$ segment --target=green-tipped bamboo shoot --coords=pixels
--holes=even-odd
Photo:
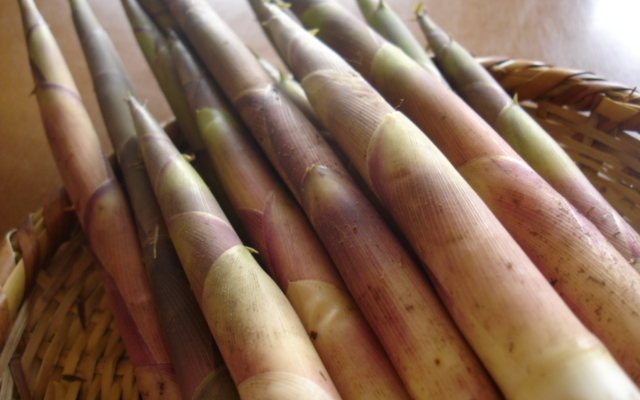
[[[247,248],[243,246],[213,196],[200,177],[182,156],[146,110],[131,97],[130,104],[139,136],[143,157],[170,234],[191,285],[242,399],[336,399],[340,398],[306,331],[282,291],[257,263]]]
[[[35,91],[48,140],[67,191],[97,262],[102,268],[104,283],[116,321],[129,355],[134,365],[138,387],[144,398],[152,399],[180,397],[179,390],[161,331],[136,235],[135,228],[127,202],[100,147],[99,141],[89,117],[81,102],[77,89],[55,40],[32,0],[21,0],[20,4],[32,71],[36,87]]]
[[[176,72],[169,45],[168,37],[175,36],[174,32],[170,30],[166,36],[158,26],[136,0],[121,0],[139,45],[149,65],[175,116],[190,153],[194,155],[194,165],[205,181],[228,217],[236,228],[237,232],[242,238],[246,238],[246,233],[242,231],[241,226],[226,194],[219,184],[220,178],[216,175],[210,159],[202,141],[194,112],[190,109]],[[150,0],[157,5],[153,9],[163,8],[161,14],[163,20],[173,19],[171,15],[165,13],[166,9],[163,4],[157,4],[159,0]]]
[[[188,107],[174,70],[167,39],[158,26],[136,0],[121,0],[140,48],[151,69],[173,112],[183,135],[188,144],[191,151],[198,154],[203,148],[197,124],[192,112]],[[171,16],[163,14],[166,20]]]
[[[420,269],[358,189],[314,127],[294,105],[276,89],[271,79],[237,37],[205,3],[171,1],[170,8],[193,44],[198,44],[197,48],[208,68],[234,105],[269,159],[293,193],[302,203],[308,216],[314,216],[314,225],[360,308],[385,348],[413,399],[445,398],[499,398],[494,385],[455,327]],[[319,182],[311,177],[318,168],[327,168],[340,179],[334,181],[340,195],[328,196],[328,202],[313,202],[312,188],[305,185]],[[334,226],[318,230],[322,223]]]
[[[508,95],[482,65],[471,56],[461,45],[454,41],[428,17],[424,11],[418,9],[417,17],[421,27],[433,49],[439,66],[458,94],[492,126],[519,154],[534,169],[575,207],[593,223],[616,248],[622,255],[636,265],[636,269],[640,271],[640,236],[613,208],[580,170],[576,164],[550,135]]]
[[[193,399],[197,391],[202,398],[210,398],[212,391],[223,391],[229,393],[228,398],[234,398],[231,394],[236,390],[223,363],[170,239],[146,171],[141,167],[143,162],[138,149],[137,135],[129,107],[123,99],[134,92],[126,72],[114,47],[85,0],[71,0],[74,21],[92,76],[96,93],[108,132],[120,166],[134,213],[143,255],[168,347],[184,399]]]
[[[289,73],[285,73],[274,66],[266,60],[253,52],[264,69],[272,78],[280,90],[288,96],[293,102],[304,114],[307,118],[319,131],[343,164],[346,166],[349,172],[359,186],[378,210],[379,212],[384,213],[384,210],[379,205],[375,197],[364,183],[347,158],[337,144],[331,137],[329,133],[323,126],[309,102],[305,92],[298,81]],[[254,0],[260,2],[264,0]]]
[[[337,3],[329,0],[292,0],[293,10],[301,13],[301,19],[310,26],[320,28],[318,35],[350,61],[357,55],[362,62],[352,63],[390,103],[395,105],[417,124],[479,195],[582,322],[601,339],[635,382],[640,383],[640,316],[637,312],[640,307],[640,276],[591,223],[518,156],[516,152],[480,117],[452,91],[446,88],[400,50],[379,37],[373,37],[369,28]],[[305,90],[321,119],[331,118],[336,129],[327,128],[334,134],[347,125],[339,120],[338,113],[346,113],[346,106],[336,111],[338,102],[329,103],[315,94],[316,105],[307,86]],[[358,120],[372,133],[378,122],[369,116]],[[289,53],[292,63],[308,58],[291,48]],[[294,71],[300,80],[311,71],[304,69],[301,74]],[[355,164],[354,156],[364,161],[362,154],[353,154],[349,156]],[[322,117],[318,107],[327,107]],[[372,100],[368,108],[373,109],[375,104]],[[345,81],[344,86],[352,85],[351,81]],[[332,29],[323,29],[329,23]],[[348,35],[348,44],[342,39]],[[344,121],[353,121],[344,115]],[[397,206],[392,200],[388,206]],[[362,165],[363,170],[373,168]],[[336,83],[343,79],[335,77]]]
[[[287,296],[302,321],[339,392],[344,399],[409,399],[405,389],[382,347],[351,297],[329,257],[300,208],[281,185],[271,167],[243,127],[236,119],[227,103],[206,73],[177,38],[171,38],[172,51],[178,72],[192,109],[197,110],[203,140],[224,187],[244,225],[250,239],[250,245],[258,251],[258,257]]]
[[[440,80],[444,82],[444,78],[432,60],[430,56],[416,38],[403,20],[398,16],[387,2],[383,0],[358,0],[358,5],[368,24],[390,42],[395,44],[428,71]]]
[[[640,392],[603,345],[575,316],[482,200],[456,169],[417,126],[383,99],[373,88],[340,57],[273,7],[267,5],[275,16],[266,23],[289,67],[300,80],[315,110],[357,168],[390,212],[429,271],[433,282],[454,319],[506,396],[511,399],[640,399]],[[303,2],[294,1],[294,10],[300,11]],[[303,22],[308,16],[301,12]]]
[[[179,29],[162,0],[138,0],[139,3],[146,12],[151,18],[162,30],[166,34],[172,31],[175,32]]]
[[[281,91],[287,95],[314,125],[320,129],[322,125],[312,108],[304,91],[300,85],[290,73],[286,73],[275,66],[254,52],[254,54],[264,69],[271,77]]]

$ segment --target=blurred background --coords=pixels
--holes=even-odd
[[[504,56],[543,61],[550,64],[594,72],[598,75],[634,88],[640,84],[640,48],[637,44],[637,17],[640,13],[640,1],[634,0],[423,0],[423,4],[433,19],[459,42],[477,56]],[[0,4],[0,134],[0,234],[7,232],[46,202],[62,185],[45,138],[35,99],[31,94],[33,87],[17,0],[2,0]],[[89,0],[98,18],[111,37],[131,77],[139,97],[147,101],[148,107],[159,121],[169,120],[172,115],[155,82],[133,36],[120,2],[116,0]],[[57,39],[72,72],[107,153],[111,152],[82,52],[73,25],[67,0],[35,0]],[[209,0],[214,9],[233,27],[241,38],[261,55],[278,65],[282,65],[265,38],[246,1]],[[407,23],[416,35],[423,41],[413,15],[417,0],[387,0],[389,4]],[[343,4],[359,15],[356,0],[340,0]]]

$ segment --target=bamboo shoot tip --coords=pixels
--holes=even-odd
[[[134,97],[130,94],[128,94],[122,99],[130,106],[128,107],[133,108],[135,105],[135,101]]]
[[[281,82],[285,82],[287,79],[288,78],[286,73],[283,71],[279,69],[278,68],[279,76],[279,81]]]
[[[146,108],[146,100],[144,103],[140,103],[136,97],[131,93],[129,93],[125,98],[125,100],[129,105],[132,109],[137,108]]]
[[[305,172],[305,176],[306,175],[316,170],[319,166],[316,164],[314,164],[306,168]]]
[[[196,156],[194,154],[190,154],[182,153],[182,156],[187,162],[192,163],[194,160],[195,162]]]
[[[244,246],[247,250],[248,251],[253,254],[259,254],[258,250],[255,249],[248,246]]]
[[[135,98],[131,92],[127,92],[124,96],[123,99],[124,101],[128,103],[128,104],[132,102],[133,98],[134,100]]]
[[[247,44],[245,44],[245,45],[250,52],[252,53],[255,58],[260,58],[259,55],[251,45]]]

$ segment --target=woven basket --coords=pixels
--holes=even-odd
[[[58,197],[6,236],[0,248],[0,263],[3,289],[12,286],[24,286],[26,294],[9,332],[4,337],[6,341],[0,357],[0,399],[98,399],[132,399],[138,397],[131,363],[127,356],[107,302],[98,269],[65,195],[62,191]],[[26,276],[23,284],[5,278],[11,275]],[[2,292],[2,310],[8,313],[7,298]],[[3,316],[4,320],[12,316]]]
[[[640,95],[633,89],[606,80],[588,72],[555,67],[532,61],[494,58],[481,59],[483,64],[508,93],[517,97],[521,104],[564,148],[594,185],[614,207],[636,230],[640,232]]]
[[[65,196],[62,192],[55,200],[33,215],[21,226],[7,235],[0,247],[0,339],[6,340],[0,358],[0,399],[131,399],[138,398],[132,367],[112,318],[93,259]],[[508,92],[517,96],[520,102],[567,151],[599,190],[636,229],[640,227],[640,95],[621,85],[608,82],[589,73],[552,67],[541,63],[520,60],[482,59],[483,63]],[[22,301],[19,311],[11,313],[7,301],[12,297]],[[7,293],[21,280],[25,293]]]

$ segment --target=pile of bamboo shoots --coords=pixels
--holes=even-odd
[[[121,0],[137,40],[175,116],[181,137],[170,137],[134,94],[119,56],[84,0],[69,0],[115,155],[122,186],[106,160],[58,47],[32,0],[19,0],[42,119],[69,196],[103,275],[115,318],[135,367],[138,389],[144,399],[485,399],[640,400],[640,237],[588,182],[561,148],[507,95],[461,46],[454,42],[419,8],[415,10],[435,57],[382,0],[358,0],[364,17],[380,34],[332,0],[294,0],[289,4],[249,0],[266,34],[291,72],[280,71],[245,46],[205,0]]]

